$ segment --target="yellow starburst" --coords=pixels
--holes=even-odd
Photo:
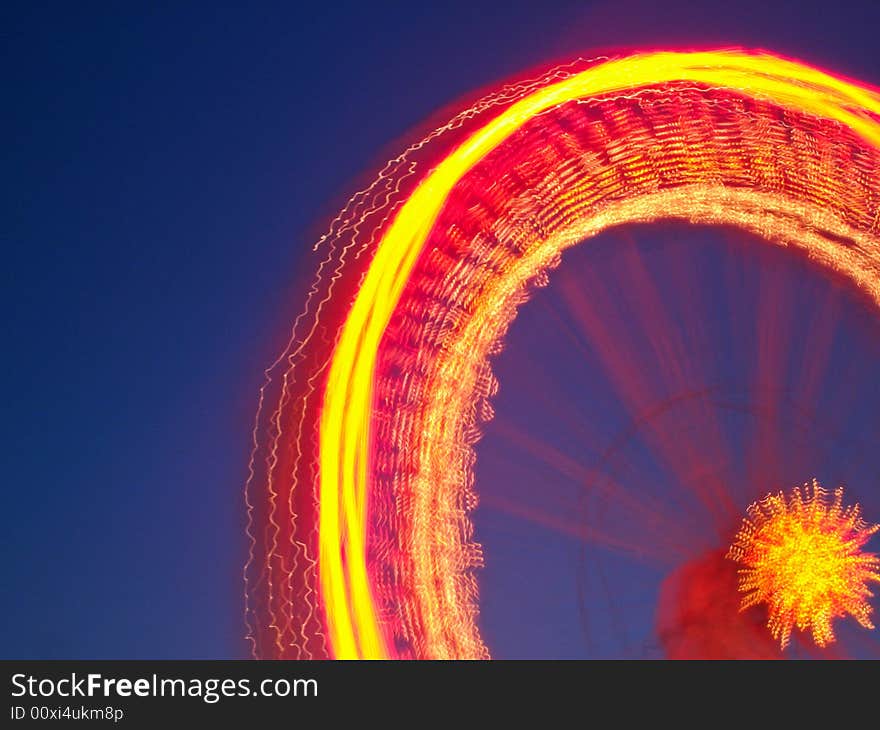
[[[880,558],[862,549],[880,526],[865,524],[858,504],[843,507],[843,487],[836,489],[830,502],[828,493],[815,479],[801,488],[794,488],[788,497],[782,492],[770,494],[750,506],[727,556],[741,564],[738,585],[742,594],[741,609],[760,604],[767,604],[769,630],[785,649],[795,626],[802,631],[809,629],[816,644],[823,648],[835,640],[832,620],[850,615],[863,627],[872,629],[869,582],[880,582]]]

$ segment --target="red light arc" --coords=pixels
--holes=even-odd
[[[529,292],[559,263],[561,251],[614,225],[668,219],[737,226],[814,260],[847,278],[880,306],[880,94],[874,89],[771,54],[725,51],[639,53],[621,58],[574,62],[531,81],[506,86],[465,110],[388,163],[371,186],[355,194],[318,243],[318,272],[287,348],[267,372],[254,430],[254,445],[246,491],[251,549],[245,572],[248,628],[255,656],[273,658],[487,658],[490,654],[478,631],[477,570],[483,561],[469,518],[479,491],[473,480],[474,447],[496,386],[488,361]]]

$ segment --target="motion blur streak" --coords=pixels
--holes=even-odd
[[[473,449],[496,387],[488,362],[531,288],[543,283],[564,249],[613,225],[670,218],[737,225],[809,256],[847,277],[880,305],[880,122],[879,93],[801,64],[760,52],[647,53],[598,62],[579,61],[485,98],[391,162],[372,186],[354,196],[323,240],[330,244],[287,349],[268,372],[254,429],[255,447],[246,491],[252,552],[245,568],[248,623],[255,656],[365,658],[406,657],[489,657],[476,625],[477,589],[474,571],[482,562],[481,549],[472,541]]]
[[[828,504],[826,491],[815,480],[802,489],[794,489],[788,498],[784,493],[770,494],[751,506],[728,556],[744,566],[739,572],[739,588],[743,594],[742,609],[763,603],[768,603],[768,624],[771,634],[784,648],[789,644],[793,628],[810,629],[816,645],[824,647],[836,640],[832,623],[835,618],[852,616],[865,628],[872,629],[869,582],[880,583],[880,558],[862,549],[880,525],[869,525],[862,520],[860,505],[843,508],[843,488],[835,489],[833,503]]]

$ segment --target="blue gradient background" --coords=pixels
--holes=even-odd
[[[880,11],[873,2],[825,3],[614,2],[337,4],[260,3],[218,8],[212,3],[4,3],[0,15],[4,76],[3,270],[4,352],[2,567],[4,610],[0,652],[6,658],[231,658],[244,656],[240,577],[245,548],[242,496],[252,417],[263,369],[282,346],[313,268],[309,247],[325,221],[415,125],[462,95],[540,64],[596,49],[646,45],[731,44],[768,47],[867,81],[880,82],[876,37]],[[576,614],[577,545],[483,506],[476,521],[490,561],[483,580],[484,631],[497,656],[571,656],[620,654],[600,623],[585,633]],[[501,440],[488,431],[477,478],[497,492],[513,479]],[[630,654],[649,631],[649,595],[622,594],[621,605],[606,613],[631,627]],[[522,319],[498,368],[513,368],[541,321]],[[510,388],[499,396],[499,418],[526,418],[536,408]],[[575,379],[584,402],[602,400],[602,385]],[[650,577],[622,564],[616,574],[631,587]],[[546,417],[545,439],[565,439]],[[850,426],[863,433],[871,421],[864,414]]]

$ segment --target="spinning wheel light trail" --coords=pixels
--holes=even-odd
[[[744,608],[765,602],[769,604],[769,626],[771,633],[784,647],[788,645],[793,628],[810,629],[815,643],[823,648],[834,641],[833,619],[851,615],[864,627],[872,630],[869,583],[880,583],[880,558],[861,550],[880,525],[868,525],[862,520],[859,505],[843,508],[843,488],[835,490],[833,502],[828,503],[827,494],[815,480],[811,484],[794,490],[788,499],[783,493],[771,494],[752,505],[729,553],[729,557],[744,565],[740,572],[740,589],[743,593],[742,604]]]
[[[354,196],[319,244],[325,252],[303,314],[297,319],[290,345],[267,373],[254,430],[254,449],[246,492],[252,550],[245,570],[248,626],[255,657],[484,658],[490,655],[477,630],[476,570],[483,560],[468,517],[476,502],[472,468],[479,423],[491,416],[490,398],[496,386],[488,364],[530,288],[541,283],[564,249],[617,224],[675,218],[698,223],[733,224],[800,253],[843,275],[880,306],[880,95],[874,90],[772,54],[726,51],[646,53],[555,69],[535,81],[509,86],[475,104],[388,164],[374,184]]]

